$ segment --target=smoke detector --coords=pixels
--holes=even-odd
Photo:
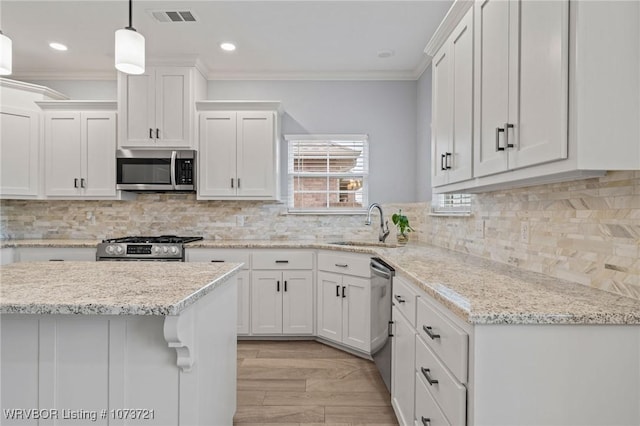
[[[188,10],[177,10],[179,11],[171,10],[149,10],[147,11],[157,22],[164,23],[187,22],[196,22],[197,20],[193,12]]]

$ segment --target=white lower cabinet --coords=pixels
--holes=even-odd
[[[415,330],[413,326],[400,312],[398,308],[394,306],[392,312],[392,316],[394,327],[392,345],[392,385],[391,390],[393,406],[401,426],[408,426],[413,424],[414,416],[414,400],[415,390],[414,386],[415,342]]]

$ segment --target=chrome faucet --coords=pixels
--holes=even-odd
[[[380,213],[380,222],[379,241],[384,243],[386,239],[390,232],[388,226],[388,221],[385,222],[383,212],[381,206],[377,203],[372,203],[369,207],[367,217],[365,224],[367,225],[371,225],[371,213],[374,208],[378,209]]]

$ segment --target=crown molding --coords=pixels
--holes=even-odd
[[[48,71],[18,71],[11,76],[23,80],[52,80],[61,81],[65,80],[94,81],[102,81],[117,80],[117,71],[115,70],[107,72],[103,71],[89,71],[75,72],[71,73],[67,71],[56,70]]]
[[[262,73],[258,72],[218,72],[212,71],[205,75],[208,80],[292,80],[301,80],[318,81],[331,80],[336,81],[343,80],[352,81],[359,80],[363,81],[390,80],[416,80],[416,70],[410,71],[376,71],[354,72],[266,72]]]
[[[40,94],[55,100],[69,100],[68,96],[47,87],[21,81],[10,79],[0,78],[0,87],[4,87],[22,90]]]
[[[438,50],[446,41],[448,37],[467,12],[473,5],[473,0],[456,0],[447,13],[445,17],[426,46],[423,52],[432,57],[436,54]]]

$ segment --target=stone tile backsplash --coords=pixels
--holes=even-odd
[[[417,232],[410,234],[412,239],[459,251],[635,298],[640,300],[640,171],[610,172],[605,177],[474,195],[472,217],[431,217],[428,203],[388,204],[383,205],[392,231],[388,241],[395,241],[395,229],[389,217],[401,207]],[[196,201],[194,194],[145,194],[132,201],[54,201],[2,200],[0,223],[0,238],[35,239],[97,239],[130,235],[202,235],[208,239],[239,240],[377,240],[378,222],[377,213],[371,226],[364,226],[364,215],[344,216],[288,215],[286,205],[281,203],[250,201]]]

